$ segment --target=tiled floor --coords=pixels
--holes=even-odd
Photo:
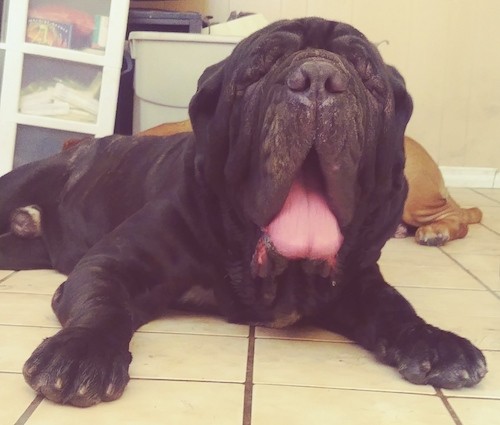
[[[456,391],[438,390],[429,386],[415,386],[401,379],[396,371],[375,362],[371,355],[343,338],[317,329],[295,329],[280,331],[227,324],[216,318],[178,314],[143,327],[134,337],[131,347],[134,357],[130,370],[132,378],[121,400],[84,409],[56,405],[37,397],[24,382],[20,372],[24,361],[42,339],[56,332],[58,324],[50,309],[50,296],[64,277],[51,271],[0,272],[0,425],[158,424],[193,425],[297,425],[310,424],[499,425],[500,418],[500,190],[455,189],[451,192],[462,205],[479,205],[484,211],[483,224],[471,226],[467,239],[453,242],[441,249],[417,246],[412,239],[388,241],[380,263],[387,278],[411,301],[422,316],[437,325],[462,334],[483,349],[488,361],[489,375],[475,388]]]

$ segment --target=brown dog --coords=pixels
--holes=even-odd
[[[407,225],[416,228],[415,239],[419,244],[433,246],[440,246],[448,241],[465,237],[468,231],[468,224],[481,222],[482,212],[477,208],[463,209],[452,198],[445,187],[442,175],[436,163],[422,146],[414,140],[406,136],[405,141],[406,161],[404,173],[408,183],[409,189],[403,212],[402,224],[394,237],[405,237],[408,233]]]
[[[409,235],[411,228],[416,228],[415,239],[419,244],[433,246],[440,246],[449,241],[465,237],[468,231],[468,224],[481,222],[482,212],[477,208],[462,209],[452,198],[446,189],[442,175],[436,163],[424,148],[412,138],[405,136],[405,143],[406,158],[405,173],[409,186],[409,192],[405,203],[402,221],[395,234],[395,238],[403,238]],[[138,134],[164,136],[192,130],[190,120],[180,122],[163,124],[144,131]]]

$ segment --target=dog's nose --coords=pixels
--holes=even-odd
[[[290,73],[286,81],[287,86],[292,92],[301,93],[313,92],[316,94],[322,94],[329,95],[343,92],[347,89],[348,83],[348,76],[332,63],[322,60],[316,61],[310,60],[303,63]]]

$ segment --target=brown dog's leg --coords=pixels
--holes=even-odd
[[[468,226],[460,221],[457,214],[453,214],[445,218],[437,220],[427,225],[422,226],[418,228],[415,234],[415,239],[420,245],[436,246],[440,246],[451,240],[463,238],[468,234]]]
[[[440,246],[450,240],[464,238],[468,232],[468,224],[480,223],[482,217],[482,213],[480,209],[476,208],[460,208],[458,204],[448,195],[445,201],[444,208],[447,212],[442,213],[442,217],[437,218],[429,224],[423,225],[416,230],[415,239],[419,244],[433,246]],[[423,217],[419,217],[421,221],[425,221]]]
[[[409,186],[409,190],[404,209],[403,220],[405,224],[417,227],[415,238],[420,245],[439,246],[444,244],[448,241],[465,237],[468,231],[468,224],[481,222],[482,213],[478,208],[462,209],[451,197],[446,188],[440,171],[437,165],[423,147],[409,137],[405,137],[405,145],[406,157],[405,174]]]

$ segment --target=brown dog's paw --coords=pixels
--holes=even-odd
[[[404,223],[400,223],[396,229],[396,230],[393,236],[394,238],[401,239],[406,238],[409,234],[410,232],[407,225]]]
[[[415,238],[416,242],[422,245],[431,246],[441,246],[450,240],[450,234],[449,229],[445,226],[441,224],[434,223],[429,225],[423,226],[418,228],[415,234]]]
[[[428,225],[419,227],[414,235],[417,242],[422,245],[433,246],[441,246],[449,241],[462,238],[466,236],[468,232],[468,226],[453,219],[442,219],[444,220],[437,221]]]
[[[23,369],[23,373],[26,381],[36,392],[55,402],[63,404],[69,404],[80,407],[87,407],[103,401],[115,400],[121,396],[129,380],[128,367],[131,361],[131,354],[126,350],[119,349],[111,342],[100,337],[90,330],[78,328],[65,328],[52,337],[45,339],[26,362]]]

